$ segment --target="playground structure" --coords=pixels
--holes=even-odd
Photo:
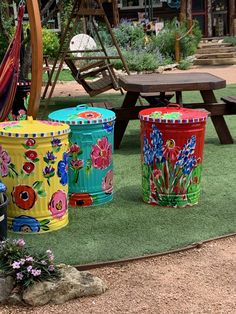
[[[73,77],[77,82],[83,86],[86,91],[91,97],[110,89],[119,89],[118,82],[114,71],[111,62],[112,59],[120,59],[126,72],[129,74],[129,70],[125,60],[122,55],[121,51],[112,30],[102,4],[102,0],[75,0],[67,23],[61,37],[60,47],[56,58],[55,59],[49,79],[43,94],[42,99],[47,98],[45,106],[47,108],[53,93],[57,81],[64,62],[65,62],[70,69]],[[80,21],[82,21],[84,30],[86,32],[90,31],[96,38],[100,46],[99,48],[92,46],[85,47],[85,43],[81,41],[78,45],[78,49],[74,50],[68,49],[71,44],[71,37],[73,36]],[[103,21],[110,36],[113,44],[116,49],[117,55],[109,55],[106,49],[98,30],[96,22],[94,19],[96,17],[100,18]],[[96,78],[99,73],[102,77],[98,80],[91,83],[91,78]],[[81,65],[81,60],[86,61],[85,66]],[[85,78],[90,77],[90,82]],[[53,81],[53,75],[55,72],[55,77]]]

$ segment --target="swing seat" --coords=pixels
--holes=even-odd
[[[71,71],[72,75],[77,82],[82,85],[86,92],[92,97],[111,89],[117,90],[121,90],[120,89],[117,78],[112,65],[102,60],[93,63],[78,69],[73,61],[69,58],[65,58],[65,62]]]

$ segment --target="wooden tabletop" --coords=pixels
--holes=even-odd
[[[127,75],[121,76],[119,78],[119,85],[125,90],[131,92],[149,93],[154,92],[182,91],[205,90],[213,90],[222,88],[226,87],[226,80],[211,74],[207,73],[191,73],[175,73],[153,74]]]

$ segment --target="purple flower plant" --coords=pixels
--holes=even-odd
[[[20,272],[16,274],[17,281],[18,280],[22,280],[24,276],[23,273]]]
[[[25,241],[22,239],[18,239],[16,242],[17,245],[21,247],[25,246]]]
[[[17,261],[14,261],[12,264],[12,268],[15,269],[19,269],[21,267],[21,263]]]

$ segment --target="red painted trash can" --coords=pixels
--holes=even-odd
[[[150,204],[168,207],[183,207],[195,205],[199,202],[203,154],[206,122],[208,116],[208,112],[204,110],[200,110],[183,108],[175,104],[171,104],[166,107],[147,109],[140,111],[139,115],[141,126],[141,152],[142,174],[142,182],[143,200]]]

